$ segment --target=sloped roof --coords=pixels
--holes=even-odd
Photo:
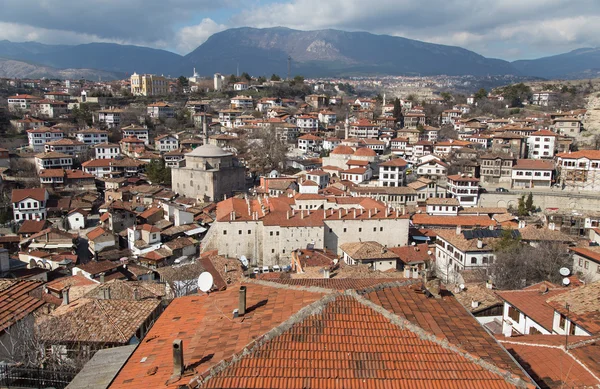
[[[13,189],[11,198],[11,202],[16,203],[29,198],[39,201],[45,201],[45,196],[47,192],[45,188],[34,188],[32,189]]]
[[[30,295],[35,289],[39,288],[42,284],[36,281],[26,281],[0,280],[0,330],[3,331],[28,315],[34,312],[45,304],[43,301]]]
[[[140,301],[96,299],[81,298],[71,304],[59,307],[53,312],[51,316],[40,320],[40,336],[45,340],[55,342],[76,342],[91,343],[128,344],[131,338],[137,334],[135,333],[160,305],[160,301],[151,299]]]

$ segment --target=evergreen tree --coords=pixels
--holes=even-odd
[[[399,119],[402,113],[401,106],[401,104],[399,98],[395,98],[394,100],[393,117],[397,119]]]
[[[523,195],[519,198],[518,203],[518,208],[517,210],[518,216],[527,216],[528,214],[528,210],[526,204],[525,195]]]
[[[281,77],[280,76],[276,74],[272,74],[271,78],[269,79],[272,81],[281,81]]]
[[[527,198],[525,203],[525,207],[528,212],[533,212],[535,211],[535,207],[533,201],[533,196],[531,192],[530,192]]]
[[[476,92],[474,96],[475,100],[480,100],[486,98],[488,94],[486,90],[483,88],[482,88],[477,92]]]

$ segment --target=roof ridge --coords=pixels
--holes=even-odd
[[[238,362],[244,357],[250,354],[256,349],[260,347],[270,340],[276,338],[292,328],[294,325],[302,322],[311,316],[321,313],[323,309],[333,302],[339,297],[345,295],[345,293],[334,292],[327,289],[328,293],[318,300],[302,308],[283,322],[270,330],[263,335],[256,338],[246,345],[243,350],[227,359],[224,359],[204,373],[196,374],[198,375],[189,382],[196,380],[198,384],[197,387],[209,380],[233,364]],[[269,283],[261,284],[265,281],[253,280],[258,284],[271,287],[275,283]],[[289,289],[295,289],[298,288],[285,285],[280,286]]]
[[[466,351],[451,343],[446,339],[442,339],[427,331],[403,317],[398,315],[371,301],[354,291],[346,291],[346,294],[355,298],[360,303],[370,308],[390,320],[390,323],[396,325],[402,329],[407,330],[413,333],[423,340],[432,342],[445,349],[453,352],[488,371],[501,377],[507,382],[518,387],[524,388],[531,387],[527,382],[506,370],[500,368]]]
[[[126,342],[130,339],[127,339],[125,335],[117,325],[111,320],[110,316],[106,310],[102,307],[99,299],[93,299],[94,303],[94,304],[101,312],[106,318],[109,323],[119,334],[125,343]]]

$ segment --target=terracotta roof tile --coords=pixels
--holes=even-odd
[[[496,222],[487,216],[432,216],[424,214],[416,214],[412,216],[413,225],[415,225],[449,227],[455,226],[472,227],[480,226],[479,227],[495,226]]]
[[[40,282],[30,281],[24,281],[2,280],[0,283],[0,328],[3,331],[28,315],[34,312],[45,304],[43,301],[30,294],[42,285]]]
[[[174,339],[182,339],[185,364],[200,375],[224,359],[230,358],[253,342],[303,308],[319,299],[323,294],[289,289],[280,289],[254,284],[247,284],[247,314],[242,318],[232,318],[232,310],[238,307],[238,288],[232,288],[209,295],[195,295],[178,298],[172,302],[151,329],[144,342],[140,344],[128,362],[113,381],[111,388],[136,388],[145,387],[152,388],[165,387],[176,388],[188,382],[190,377],[165,385],[173,373],[172,356],[172,343]],[[148,370],[153,370],[153,375],[147,375]]]
[[[600,282],[594,282],[568,291],[559,295],[550,296],[546,302],[555,310],[565,315],[579,326],[594,335],[600,334]],[[570,306],[567,311],[566,305]]]
[[[545,301],[568,291],[564,289],[549,289],[543,294],[539,288],[537,290],[498,291],[497,295],[528,317],[550,332],[552,332],[554,311],[554,308]]]
[[[45,201],[45,197],[47,192],[45,188],[36,188],[32,189],[13,189],[11,198],[11,202],[16,203],[28,198],[31,198],[38,201]]]

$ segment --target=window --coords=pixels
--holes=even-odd
[[[383,227],[380,227],[380,232],[383,232]],[[600,269],[600,265],[599,268]],[[600,272],[600,270],[598,271]]]
[[[576,327],[576,325],[572,322],[570,322],[569,334],[571,335],[575,335]]]
[[[589,267],[589,261],[586,260],[584,266],[585,269],[588,269]]]
[[[280,236],[278,235],[280,234],[278,230],[276,233],[276,236]]]
[[[223,235],[227,235],[227,230],[223,230]]]
[[[347,228],[344,228],[343,231],[344,233],[347,232]]]
[[[362,228],[360,228],[359,227],[358,232],[362,232]]]
[[[251,233],[251,230],[248,230],[248,235],[252,234]]]
[[[477,264],[477,258],[475,257],[471,257],[471,264]]]
[[[562,314],[560,314],[559,324],[559,328],[564,329],[566,329],[566,316]]]
[[[270,236],[273,236],[273,231],[270,231]]]
[[[581,257],[579,260],[579,266],[582,267],[583,265],[583,260]]]
[[[238,230],[238,234],[241,235],[242,234],[242,230]]]
[[[519,323],[520,319],[520,311],[519,311],[515,308],[511,306],[509,306],[508,315],[512,320],[518,323]]]

